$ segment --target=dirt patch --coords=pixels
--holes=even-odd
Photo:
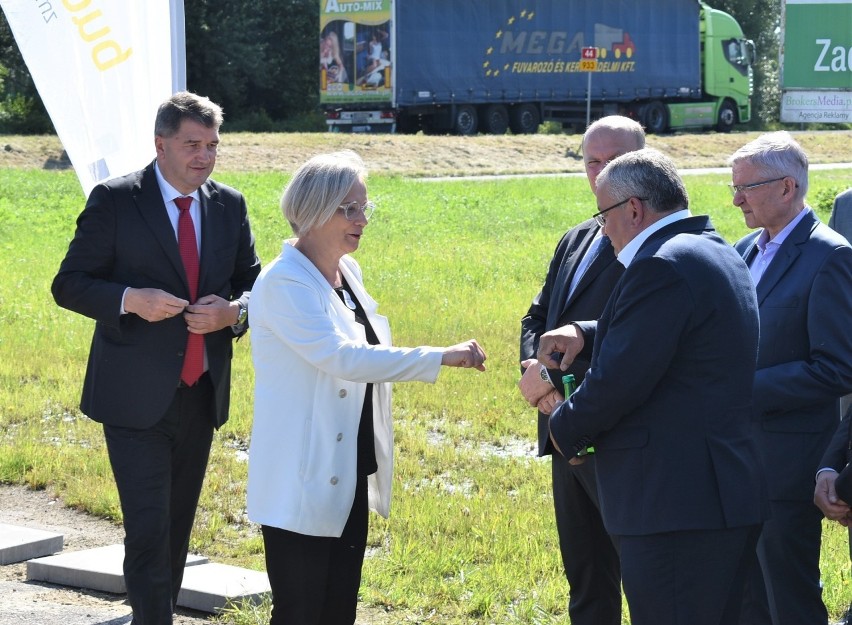
[[[312,155],[347,148],[357,151],[365,160],[371,172],[415,177],[502,174],[566,173],[583,171],[579,135],[482,136],[466,137],[410,135],[376,135],[325,133],[223,133],[217,166],[217,170],[239,172],[272,171],[291,172]],[[756,132],[733,133],[673,134],[648,137],[648,145],[669,154],[680,168],[721,167],[734,151],[760,134]],[[57,137],[53,136],[0,136],[0,168],[70,169],[70,164]],[[852,130],[793,132],[813,163],[848,162]]]
[[[77,589],[39,582],[27,581],[25,562],[0,566],[0,625],[129,625],[131,611],[125,596],[84,589]],[[0,523],[27,527],[60,533],[64,536],[64,553],[122,543],[124,534],[121,527],[109,521],[64,506],[60,500],[47,491],[34,491],[19,485],[0,484]],[[382,609],[359,606],[357,625],[385,625],[400,622]],[[174,617],[174,625],[200,625],[220,622],[214,616],[201,612],[179,609]]]
[[[0,625],[117,625],[129,623],[131,611],[125,596],[84,589],[76,589],[38,582],[27,582],[25,562],[0,566]],[[0,523],[45,530],[64,534],[64,553],[121,543],[124,535],[121,527],[109,521],[66,507],[48,491],[34,491],[19,485],[0,485]],[[174,620],[175,625],[194,625],[211,622],[209,615],[192,611],[179,611]]]

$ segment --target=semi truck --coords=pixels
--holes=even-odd
[[[330,131],[371,132],[432,132],[471,135],[477,132],[535,134],[543,121],[557,122],[564,127],[584,127],[587,120],[615,113],[633,117],[654,134],[685,128],[714,128],[723,132],[750,120],[755,48],[733,17],[698,0],[441,0],[320,0],[320,102]]]

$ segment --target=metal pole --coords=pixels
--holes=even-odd
[[[590,124],[590,114],[591,92],[592,72],[587,72],[588,76],[587,81],[587,89],[586,124],[586,128],[588,128]]]

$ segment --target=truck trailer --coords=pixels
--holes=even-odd
[[[556,121],[564,127],[584,128],[586,120],[617,113],[633,117],[654,134],[685,128],[713,128],[725,132],[750,119],[755,49],[733,17],[698,0],[320,0],[320,101],[330,131],[371,132],[450,132],[467,136],[478,132],[528,134],[537,132],[541,121]]]

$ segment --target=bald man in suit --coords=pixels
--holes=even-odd
[[[537,395],[538,419],[538,452],[540,456],[551,455],[552,484],[556,524],[563,566],[570,590],[568,609],[572,625],[618,625],[621,621],[620,569],[616,545],[605,529],[601,518],[594,459],[575,465],[559,454],[555,454],[549,438],[548,419],[553,404],[563,399],[561,379],[564,372],[543,368],[534,360],[541,334],[576,319],[598,318],[624,268],[616,260],[610,243],[594,220],[589,219],[575,226],[563,235],[552,258],[544,284],[521,322],[520,360],[525,374],[521,381],[522,391]],[[582,138],[584,166],[591,190],[595,190],[597,176],[609,161],[623,154],[645,147],[644,129],[636,122],[623,116],[607,116],[591,124]],[[585,375],[589,363],[577,361],[568,370],[580,383]]]

